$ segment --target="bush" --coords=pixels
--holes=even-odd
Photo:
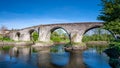
[[[61,42],[61,39],[59,37],[55,37],[51,39],[53,42]]]
[[[120,55],[120,42],[118,42],[114,41],[109,44],[109,48],[105,50],[105,53],[111,58],[118,58]]]
[[[14,41],[8,37],[6,37],[0,36],[0,40],[3,41],[8,41],[9,42],[10,41]]]
[[[109,41],[114,40],[114,36],[113,38],[112,35],[107,35],[103,34],[99,35],[97,34],[95,34],[90,36],[84,35],[82,40],[83,42],[94,41]]]
[[[5,37],[4,36],[3,41],[13,41],[13,40],[7,37]]]
[[[38,38],[39,36],[37,32],[34,32],[32,33],[33,41],[38,41]]]

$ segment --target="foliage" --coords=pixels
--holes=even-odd
[[[6,26],[2,25],[0,29],[1,35],[4,37],[8,36],[7,35],[7,30],[8,30]]]
[[[102,2],[100,5],[102,6],[101,15],[98,16],[98,19],[101,20],[102,20],[108,23],[109,22],[117,20],[115,19],[120,19],[120,0],[101,0]]]
[[[105,50],[105,53],[110,57],[109,64],[114,68],[120,68],[119,58],[120,56],[120,41],[116,40],[118,41],[114,40],[116,41],[113,41],[109,44],[109,48]]]
[[[111,58],[109,59],[109,63],[112,67],[113,68],[120,68],[120,66],[119,59],[115,59]]]
[[[34,41],[38,41],[38,38],[39,36],[37,32],[33,32],[32,35],[33,42]]]
[[[120,50],[120,42],[118,42],[114,41],[110,43],[109,46],[110,48],[115,47],[119,50]]]
[[[93,35],[88,36],[90,35],[84,35],[82,40],[83,42],[94,41],[110,41],[114,39],[112,35],[108,34],[99,34],[101,35],[97,34],[93,34]]]
[[[63,33],[60,32],[62,31],[55,31],[51,34],[51,38],[50,39],[54,42],[69,42],[69,39],[66,33],[61,32]]]
[[[8,37],[9,32],[8,34],[7,30],[8,30],[6,26],[2,25],[4,26],[1,26],[0,30],[1,32],[0,37],[0,41],[14,41]]]
[[[120,34],[120,0],[100,0],[102,1],[101,6],[102,6],[101,15],[98,16],[98,19],[104,21],[105,21],[104,26],[104,28],[108,29],[115,33],[116,34]]]
[[[8,37],[4,37],[3,40],[4,41],[14,41]]]
[[[85,33],[85,35],[84,35],[82,40],[83,42],[94,41],[110,41],[114,40],[114,37],[111,32],[102,28],[95,28]]]
[[[110,23],[105,24],[104,28],[114,32],[116,34],[120,34],[120,20],[118,18],[117,20],[109,22]]]
[[[118,59],[120,55],[120,42],[115,41],[111,41],[113,42],[110,42],[108,49],[105,50],[105,52],[109,57],[114,59]]]
[[[98,19],[104,21],[105,23],[104,24],[104,28],[109,30],[116,34],[119,34],[120,36],[120,0],[100,0],[103,2],[101,4],[103,8],[102,7],[101,15],[98,16]],[[112,58],[116,59],[117,57],[117,60],[120,55],[120,40],[119,42],[115,40],[116,41],[114,41],[109,44],[109,48],[107,49],[106,50],[107,55],[111,58],[109,59],[114,59]],[[119,62],[113,61],[115,60],[110,60],[110,62],[109,63],[113,65],[110,65],[114,68],[119,68],[120,67],[120,64],[119,65],[119,67],[115,67],[118,65],[115,65]]]
[[[8,37],[5,37],[0,35],[0,41],[9,41],[7,42],[14,41]]]

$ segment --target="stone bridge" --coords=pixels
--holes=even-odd
[[[50,40],[51,33],[55,30],[59,28],[61,28],[65,30],[68,34],[71,39],[72,42],[78,42],[76,43],[81,42],[82,42],[82,38],[85,33],[89,30],[95,28],[97,28],[103,26],[103,23],[101,22],[85,22],[81,23],[72,23],[58,24],[52,24],[42,25],[34,26],[22,29],[16,30],[11,31],[10,34],[10,38],[16,41],[30,41],[31,40],[31,36],[32,32],[37,31],[39,35],[38,41],[47,42],[51,41]]]

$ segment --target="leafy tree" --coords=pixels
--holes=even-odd
[[[2,36],[5,37],[6,35],[6,31],[8,30],[6,26],[2,25],[4,26],[1,26],[0,31]]]
[[[14,40],[10,39],[9,34],[9,32],[6,26],[2,25],[0,28],[0,41],[12,41]]]
[[[69,42],[69,38],[67,34],[68,33],[65,33],[63,29],[60,28],[58,29],[53,32],[52,31],[51,38],[50,39],[54,42]]]
[[[37,32],[36,31],[32,33],[32,35],[33,41],[37,41],[39,36]]]
[[[120,19],[120,0],[100,0],[103,2],[101,4],[103,8],[102,7],[101,14],[102,15],[99,15],[98,19],[101,20],[106,21],[104,22],[109,22],[117,20],[115,19]]]
[[[110,41],[114,39],[115,38],[111,35],[113,34],[110,34],[110,32],[104,29],[99,28],[95,28],[95,29],[89,31],[84,35],[82,40],[83,42],[94,41]],[[90,32],[93,31],[93,34],[89,35],[88,33]]]
[[[116,34],[120,34],[120,20],[115,20],[117,21],[112,21],[106,24],[105,24],[104,28],[108,29],[106,30],[111,30],[112,31]]]
[[[100,0],[103,2],[100,4],[102,7],[102,9],[100,15],[99,14],[98,19],[104,21],[105,23],[104,24],[104,28],[112,31],[116,34],[120,34],[120,0]]]

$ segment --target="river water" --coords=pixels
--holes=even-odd
[[[102,52],[105,49],[97,47],[96,49],[96,47],[92,47],[86,50],[82,51],[78,51],[68,52],[64,51],[63,46],[61,45],[54,48],[57,48],[57,52],[45,52],[41,51],[43,52],[30,53],[30,48],[19,48],[16,52],[15,48],[13,48],[8,51],[0,50],[0,68],[111,68],[108,63],[109,59],[106,54]]]

